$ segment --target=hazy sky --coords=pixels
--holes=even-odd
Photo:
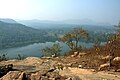
[[[99,22],[105,22],[114,23],[120,21],[120,0],[0,0],[0,18],[4,18],[21,19],[32,19],[49,20],[60,20],[77,19],[90,19]]]

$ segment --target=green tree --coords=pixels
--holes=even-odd
[[[87,38],[88,36],[88,32],[82,28],[74,28],[73,30],[67,33],[60,37],[60,40],[68,45],[71,50],[75,49],[76,51],[80,45],[78,45],[79,42],[81,38]]]
[[[42,50],[43,54],[44,52],[47,57],[49,55],[50,56],[54,55],[55,57],[59,55],[62,50],[60,49],[62,48],[58,42],[57,44],[53,44],[53,46],[51,47],[47,47],[43,49]]]

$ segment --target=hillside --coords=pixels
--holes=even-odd
[[[43,35],[47,34],[44,32],[44,31],[31,28],[27,26],[17,23],[11,24],[13,23],[7,23],[0,21],[0,49],[5,48],[19,46],[26,45],[31,43],[40,42],[44,42]]]

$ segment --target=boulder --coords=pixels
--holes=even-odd
[[[77,56],[78,56],[79,52],[74,52],[74,55]]]
[[[31,80],[40,80],[41,79],[41,75],[40,72],[35,72],[37,73],[32,73],[30,77]]]
[[[47,75],[49,78],[56,78],[54,79],[60,78],[60,76],[58,72],[48,72]]]
[[[106,57],[102,57],[102,60],[107,61],[112,57],[109,56],[104,56]]]
[[[29,79],[28,75],[24,72],[23,71],[17,80],[29,80]]]
[[[43,61],[39,58],[37,57],[28,57],[22,61],[24,62],[24,63],[28,65],[38,64],[42,64]]]
[[[83,53],[79,53],[79,56],[83,56],[87,54],[88,53],[81,52]]]
[[[120,57],[116,57],[112,60],[113,64],[119,65],[120,67]]]
[[[119,71],[120,69],[120,57],[115,57],[112,61],[112,66],[115,71]]]
[[[100,65],[100,67],[98,69],[98,70],[103,71],[104,70],[108,70],[108,69],[110,65],[109,63],[107,63]]]
[[[83,68],[83,65],[78,65],[78,68]]]

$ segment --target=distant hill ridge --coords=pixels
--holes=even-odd
[[[17,23],[15,20],[7,18],[0,18],[0,21],[7,23]]]

